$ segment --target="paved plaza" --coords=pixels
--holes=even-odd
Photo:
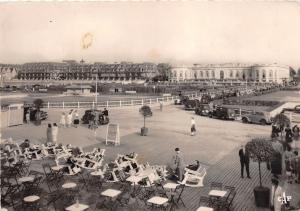
[[[198,159],[207,169],[207,174],[204,180],[204,187],[198,188],[194,188],[188,187],[184,193],[184,199],[187,205],[186,210],[196,210],[201,195],[207,195],[209,188],[209,184],[214,181],[222,182],[225,185],[231,185],[236,187],[238,193],[233,205],[233,210],[265,210],[255,208],[253,192],[253,188],[259,184],[257,163],[250,163],[250,171],[252,179],[240,179],[240,167],[238,154],[239,146],[245,143],[255,137],[270,137],[271,127],[251,124],[243,124],[238,121],[224,121],[197,116],[191,111],[185,111],[179,106],[172,106],[164,106],[163,112],[157,107],[152,107],[153,112],[153,116],[146,119],[146,125],[149,129],[149,136],[140,136],[140,129],[143,123],[143,119],[138,111],[138,107],[115,109],[110,109],[110,123],[119,123],[120,129],[121,145],[117,146],[105,145],[105,141],[107,126],[101,126],[96,130],[87,129],[87,125],[81,125],[77,128],[59,128],[58,142],[82,147],[86,151],[90,151],[95,147],[104,148],[106,149],[104,161],[109,162],[115,159],[118,153],[125,154],[132,152],[138,153],[138,160],[141,164],[147,162],[151,165],[168,165],[174,153],[174,148],[179,147],[184,154],[185,164],[189,164]],[[23,140],[27,138],[33,143],[37,143],[41,144],[46,142],[46,129],[47,123],[59,122],[60,116],[63,110],[49,109],[48,112],[49,118],[39,126],[28,124],[7,128],[2,131],[2,137],[7,138],[19,139]],[[265,165],[263,165],[262,170],[263,184],[270,187],[270,172],[266,170]],[[197,136],[190,136],[190,120],[193,115],[195,117],[197,128]],[[300,200],[300,194],[296,194],[299,184],[293,187],[293,200],[292,204]],[[82,116],[84,110],[79,110],[79,116]],[[85,200],[92,201],[93,197],[90,196]]]

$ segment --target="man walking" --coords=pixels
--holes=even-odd
[[[239,153],[241,168],[241,178],[244,178],[244,167],[246,167],[247,178],[251,179],[249,171],[249,156],[248,154],[245,150],[244,146],[242,144],[240,151],[239,149]]]

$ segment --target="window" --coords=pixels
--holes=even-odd
[[[266,77],[266,72],[263,68],[262,74],[262,78],[265,79]]]
[[[215,73],[213,69],[212,72],[212,77],[215,78]]]
[[[209,78],[209,71],[206,71],[206,77]]]
[[[238,70],[236,73],[236,78],[239,78],[240,76],[240,74]]]
[[[230,70],[230,78],[234,77],[233,76],[233,70]]]
[[[203,71],[200,71],[200,77],[203,78]]]
[[[220,79],[223,80],[224,80],[224,71],[222,69],[220,72]]]
[[[256,78],[259,78],[259,70],[256,70]]]
[[[272,78],[273,76],[273,71],[271,70],[269,70],[269,77]]]
[[[181,71],[179,77],[181,77],[182,79],[183,75],[183,71],[182,73]]]
[[[194,78],[197,79],[197,72],[194,73]]]

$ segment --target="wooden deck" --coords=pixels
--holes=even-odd
[[[237,211],[251,211],[258,210],[263,211],[268,209],[256,208],[254,200],[253,188],[259,184],[258,163],[250,163],[250,172],[251,180],[246,177],[240,179],[240,164],[238,154],[238,149],[235,149],[216,164],[208,168],[206,176],[204,180],[204,187],[200,188],[196,188],[188,187],[184,193],[184,201],[187,206],[185,210],[196,210],[199,205],[199,200],[200,196],[207,196],[209,191],[211,182],[221,182],[225,185],[228,185],[236,187],[237,194],[232,205],[232,210]],[[262,181],[264,186],[271,187],[271,176],[270,172],[266,169],[266,165],[263,164],[261,169],[262,171]]]

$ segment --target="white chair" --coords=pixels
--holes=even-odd
[[[199,167],[197,171],[189,170],[191,169],[185,168],[185,170],[184,179],[180,182],[179,183],[187,186],[194,187],[203,187],[203,181],[206,174],[207,173],[205,168],[203,167]]]

